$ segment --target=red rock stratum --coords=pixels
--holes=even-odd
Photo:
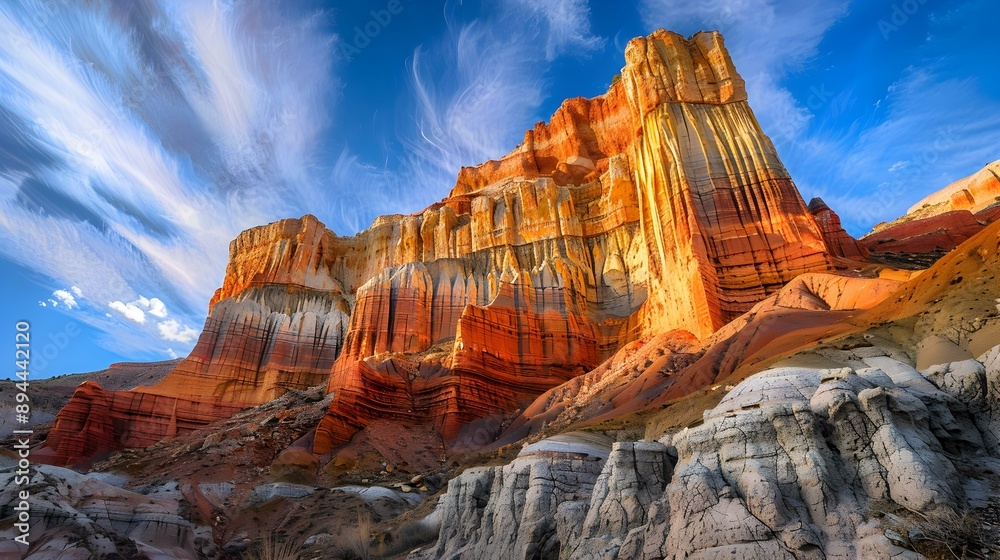
[[[45,451],[53,463],[79,462],[103,450],[144,445],[191,430],[291,390],[325,383],[333,403],[316,430],[311,450],[319,456],[334,451],[375,419],[433,425],[450,445],[468,445],[469,426],[479,419],[516,412],[544,392],[592,370],[632,341],[675,331],[702,341],[804,273],[830,271],[838,257],[863,258],[864,249],[840,228],[834,214],[813,217],[748,105],[744,86],[718,32],[701,32],[689,39],[661,30],[629,42],[621,75],[602,97],[568,99],[549,120],[528,131],[522,144],[500,160],[461,170],[449,197],[416,214],[379,217],[370,228],[352,237],[337,236],[311,215],[246,230],[231,245],[225,281],[213,298],[203,333],[193,352],[158,385],[112,393],[86,383],[59,415]]]

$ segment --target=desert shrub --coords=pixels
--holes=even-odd
[[[419,520],[404,525],[395,532],[390,543],[385,552],[385,556],[394,556],[432,542],[437,539],[439,531],[435,525],[425,520]]]

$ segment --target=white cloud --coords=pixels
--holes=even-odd
[[[179,357],[178,356],[172,348],[167,348],[166,352],[168,356],[172,359],[176,359]]]
[[[111,308],[121,313],[127,318],[139,323],[144,323],[146,313],[159,318],[165,318],[168,314],[165,304],[157,297],[148,298],[140,294],[136,300],[129,302],[115,301],[109,304]]]
[[[576,51],[582,55],[603,46],[605,39],[591,35],[589,6],[587,0],[552,0],[541,2],[534,0],[507,0],[507,8],[523,21],[532,19],[544,23],[546,47],[546,59],[550,62],[567,51]]]
[[[117,311],[124,317],[129,320],[140,324],[145,323],[145,312],[134,303],[124,303],[120,301],[115,301],[108,304],[111,309]]]
[[[182,324],[175,320],[172,319],[158,323],[158,330],[161,337],[165,340],[180,342],[185,343],[190,342],[196,338],[199,333],[194,329]]]
[[[242,229],[313,210],[327,198],[316,162],[334,88],[331,36],[321,28],[321,20],[267,0],[241,2],[145,1],[140,9],[112,3],[56,3],[27,0],[2,8],[0,26],[0,118],[18,156],[0,163],[0,255],[58,283],[73,284],[66,292],[75,298],[118,303],[132,321],[139,317],[121,294],[158,293],[161,298],[149,298],[144,313],[163,319],[169,310],[189,323],[201,321],[213,291],[221,284],[230,242]],[[106,338],[118,350],[122,324],[94,314],[94,328],[114,331]],[[157,341],[157,333],[150,328],[142,334]],[[32,246],[31,254],[15,248]]]
[[[159,299],[154,297],[149,299],[148,311],[150,314],[159,318],[165,318],[168,314],[164,303]]]
[[[66,308],[71,310],[80,307],[73,294],[65,290],[60,289],[53,292],[53,297],[60,302],[63,303]]]
[[[43,301],[39,301],[39,306],[43,307],[47,307],[47,303]]]

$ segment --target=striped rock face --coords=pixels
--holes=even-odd
[[[71,440],[97,413],[82,404],[100,396],[114,421],[88,424],[100,432],[82,437],[99,443],[52,451],[53,462],[77,461],[95,449],[149,444],[132,434],[166,437],[232,414],[232,410],[265,402],[286,391],[325,383],[334,401],[316,430],[312,452],[327,455],[375,419],[434,424],[449,445],[466,446],[494,437],[498,428],[467,429],[481,419],[515,412],[545,391],[591,370],[633,340],[677,330],[703,340],[799,275],[834,268],[823,232],[806,206],[747,103],[744,85],[718,33],[700,33],[689,39],[661,30],[629,42],[621,75],[602,97],[567,99],[550,120],[527,131],[523,143],[504,158],[461,170],[450,196],[419,213],[383,217],[354,237],[339,237],[310,215],[244,231],[232,244],[226,278],[213,299],[204,331],[193,353],[160,383],[108,398],[99,387],[83,387],[57,420],[54,442]],[[131,405],[137,395],[155,395],[156,413]]]

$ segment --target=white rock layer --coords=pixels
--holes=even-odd
[[[982,473],[1000,473],[1000,345],[978,359],[951,363],[920,372],[874,347],[848,351],[855,367],[830,370],[779,368],[759,373],[738,384],[714,409],[706,411],[704,424],[676,434],[665,443],[616,443],[607,459],[565,451],[524,454],[506,466],[471,469],[452,481],[436,512],[443,524],[439,540],[430,550],[414,552],[413,558],[545,558],[628,559],[919,558],[918,554],[892,544],[872,512],[873,502],[893,503],[915,512],[967,508],[984,499],[968,492]]]

